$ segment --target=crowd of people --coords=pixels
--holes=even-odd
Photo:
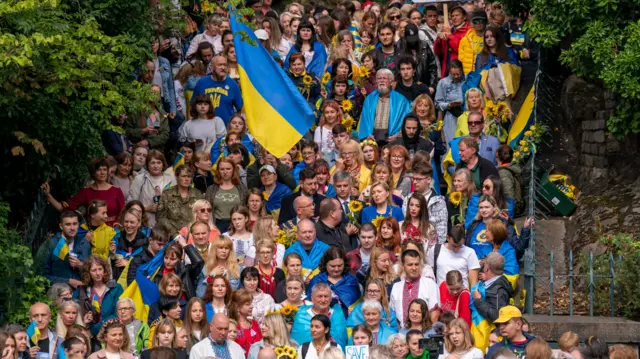
[[[522,214],[521,171],[504,136],[517,112],[516,96],[531,83],[531,67],[537,57],[537,46],[521,28],[528,14],[511,14],[499,4],[485,4],[483,0],[450,5],[445,15],[440,4],[417,5],[394,0],[386,4],[345,0],[330,10],[312,2],[290,4],[279,16],[271,6],[273,0],[247,0],[260,44],[284,70],[319,119],[302,140],[283,156],[276,157],[253,138],[242,111],[244,104],[232,29],[223,8],[209,9],[205,0],[187,11],[207,16],[187,39],[158,36],[150,46],[154,52],[136,76],[158,93],[148,112],[118,116],[102,135],[106,156],[89,163],[90,181],[67,201],[57,201],[48,182],[41,186],[50,204],[60,211],[59,232],[41,246],[46,258],[41,273],[51,282],[49,303],[37,302],[29,310],[31,325],[9,324],[0,333],[1,359],[117,359],[146,358],[295,359],[342,359],[347,345],[368,346],[371,359],[430,358],[423,338],[442,338],[441,359],[519,358],[631,358],[626,346],[611,347],[592,337],[581,347],[578,335],[568,332],[558,339],[560,350],[552,350],[544,340],[535,338],[514,299],[518,294],[519,263],[529,245],[530,218],[518,229],[513,219]],[[150,281],[159,294],[153,301],[131,295],[143,279]],[[504,115],[496,121],[494,108]]]

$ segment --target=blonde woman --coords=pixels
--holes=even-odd
[[[485,104],[484,103],[484,98],[483,94],[480,89],[476,88],[472,88],[466,91],[465,98],[466,111],[461,114],[458,118],[454,138],[466,136],[469,134],[468,125],[467,123],[470,111],[475,111],[483,113]]]
[[[340,155],[330,173],[331,176],[338,170],[342,170],[346,171],[351,175],[352,183],[357,184],[360,193],[369,185],[369,180],[372,172],[364,165],[364,158],[359,143],[354,140],[347,140],[342,146],[340,150]]]
[[[385,283],[382,278],[378,278],[370,277],[364,288],[362,300],[373,300],[378,302],[382,305],[382,310],[380,313],[380,320],[397,332],[398,330],[398,324],[394,309],[390,308]],[[347,319],[347,327],[352,328],[359,324],[365,324],[365,318],[362,306],[364,302],[361,302],[355,306]]]
[[[267,239],[271,240],[275,242],[279,232],[279,228],[273,216],[269,215],[265,215],[258,218],[254,224],[253,231],[254,239],[256,244],[262,240]],[[275,267],[282,268],[284,256],[286,249],[283,244],[276,243],[272,261]]]
[[[369,183],[374,184],[372,183],[382,182],[387,184],[392,191],[394,188],[393,183],[392,170],[389,164],[380,162],[376,164],[371,172],[370,180]],[[359,199],[371,205],[371,185],[368,185],[361,193]],[[401,203],[402,198],[392,194],[392,198],[394,203]]]
[[[221,233],[214,223],[213,212],[213,207],[209,201],[204,199],[199,200],[195,201],[192,207],[192,215],[193,221],[189,225],[182,228],[179,232],[179,234],[186,238],[187,238],[188,244],[193,244],[193,238],[190,232],[190,229],[193,224],[197,222],[201,222],[208,223],[210,231],[209,234],[209,243],[213,242]]]
[[[466,168],[461,168],[456,170],[453,176],[453,192],[446,196],[447,211],[450,221],[453,219],[455,223],[464,224],[468,207],[468,203],[471,198],[477,191],[472,176],[471,171]]]
[[[233,290],[237,290],[240,285],[239,279],[240,271],[233,249],[233,243],[229,237],[223,236],[218,236],[213,243],[208,257],[202,272],[198,280],[198,284],[196,293],[198,297],[203,297],[207,286],[207,279],[209,276],[222,275],[228,280]]]
[[[383,182],[376,182],[371,187],[371,191],[372,205],[365,207],[362,211],[362,223],[372,222],[380,217],[386,218],[387,217],[393,217],[399,222],[403,221],[404,216],[400,207],[394,205],[392,198],[392,193],[388,184]]]
[[[84,326],[83,318],[82,318],[79,304],[75,301],[70,300],[66,300],[61,302],[58,306],[58,312],[55,329],[57,334],[62,338],[66,338],[67,331],[70,326],[77,324]],[[88,313],[84,316],[90,319],[92,314]]]
[[[445,336],[445,349],[444,353],[439,355],[438,359],[445,359],[451,357],[455,357],[459,359],[482,359],[484,356],[481,350],[474,347],[475,343],[468,325],[464,319],[458,318],[451,321],[447,327],[447,333]]]
[[[247,359],[257,359],[260,349],[264,347],[272,348],[274,349],[281,346],[288,346],[295,347],[298,345],[290,338],[290,331],[288,328],[284,315],[279,313],[275,313],[273,314],[268,314],[260,325],[260,329],[262,336],[262,340],[252,344],[247,355]]]
[[[381,279],[385,287],[386,293],[390,293],[393,284],[398,276],[394,268],[392,261],[392,253],[386,249],[378,247],[374,247],[371,254],[370,261],[370,267],[367,279],[377,278]]]

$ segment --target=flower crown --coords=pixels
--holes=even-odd
[[[367,145],[369,145],[377,148],[378,147],[377,143],[373,140],[369,139],[366,139],[360,143],[361,148],[362,148]]]
[[[407,244],[405,243],[412,242],[418,244],[423,244],[426,242],[420,237],[406,237],[402,240],[402,244]]]
[[[291,359],[299,357],[297,351],[294,347],[286,345],[275,348],[274,350],[276,354],[278,359],[287,357]]]
[[[120,320],[117,318],[113,318],[108,320],[103,323],[103,327],[107,328],[108,327],[115,324],[122,324]]]

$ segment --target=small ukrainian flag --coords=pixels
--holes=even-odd
[[[64,237],[61,237],[56,246],[54,249],[53,254],[62,260],[66,260],[65,259],[69,253],[69,248],[67,243]]]
[[[35,320],[30,323],[30,324],[26,331],[28,337],[34,345],[37,345],[41,335],[39,328],[38,328]]]
[[[92,298],[92,305],[96,312],[96,313],[100,313],[101,312],[100,303],[98,295],[94,293],[94,294]]]

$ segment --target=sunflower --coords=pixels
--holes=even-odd
[[[458,206],[460,204],[462,197],[462,196],[461,192],[452,192],[449,196],[450,201],[454,206]]]
[[[307,86],[311,85],[313,81],[313,78],[311,76],[307,75],[306,74],[303,78],[303,84]]]
[[[290,346],[285,346],[284,349],[284,354],[285,354],[291,358],[295,358],[297,357],[297,353],[296,349]]]
[[[346,99],[342,101],[341,102],[341,107],[344,112],[348,112],[353,108],[353,104],[350,100]]]
[[[524,151],[522,152],[528,153],[530,152],[530,148],[528,146],[524,146],[522,150]]]
[[[533,126],[530,126],[530,130],[533,131],[537,130],[536,129],[535,125],[531,125]]]
[[[381,229],[380,228],[381,223],[385,217],[381,216],[377,216],[376,218],[371,221],[371,224],[375,226],[377,229]]]
[[[520,146],[524,146],[528,143],[526,141],[522,140],[520,142],[519,140],[519,144]]]
[[[284,347],[278,347],[274,350],[276,354],[279,357],[284,354]]]
[[[292,309],[290,305],[285,305],[281,310],[282,314],[286,316],[290,315],[292,311]]]
[[[324,85],[329,84],[327,83],[331,80],[331,76],[330,73],[327,72],[323,75],[322,80],[322,84]]]
[[[353,124],[354,124],[354,120],[350,116],[343,118],[342,124],[348,129],[352,128]]]
[[[527,136],[532,136],[532,131],[525,131],[524,135]]]
[[[513,156],[515,157],[513,158],[517,158],[520,157],[521,153],[519,151],[515,151]]]
[[[363,208],[363,206],[362,202],[356,201],[350,201],[349,205],[348,206],[349,210],[354,213],[360,212]]]
[[[369,69],[365,66],[363,66],[359,68],[359,77],[362,78],[368,78],[370,74]]]

